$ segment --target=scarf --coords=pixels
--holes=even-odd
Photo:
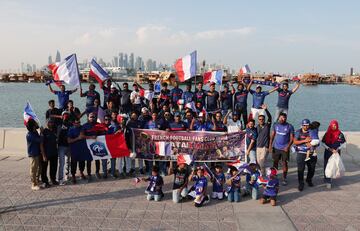
[[[329,125],[326,133],[325,134],[324,138],[325,144],[333,144],[337,141],[339,136],[341,132],[339,129],[338,121],[336,120],[332,120]],[[336,125],[336,129],[334,131],[332,127],[335,125]]]

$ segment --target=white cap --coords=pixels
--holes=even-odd
[[[115,88],[116,90],[116,86],[113,84],[111,84],[111,88]]]
[[[204,117],[204,113],[202,112],[201,112],[197,115],[200,117]]]
[[[144,107],[141,109],[142,114],[143,113],[149,112],[148,108]]]

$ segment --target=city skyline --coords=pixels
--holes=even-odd
[[[118,50],[128,54],[134,53],[172,66],[174,61],[194,50],[198,50],[198,60],[205,60],[209,63],[216,63],[237,70],[245,64],[249,64],[253,71],[291,73],[317,72],[322,73],[349,73],[351,66],[357,73],[360,68],[360,45],[358,41],[360,37],[359,25],[360,17],[357,11],[360,5],[358,1],[347,1],[345,5],[334,1],[313,1],[289,2],[284,0],[275,2],[260,2],[227,1],[225,5],[209,1],[205,2],[185,0],[180,2],[171,2],[160,0],[156,2],[141,1],[129,2],[108,1],[104,4],[94,1],[72,1],[66,0],[56,3],[41,0],[34,2],[19,0],[14,1],[6,0],[0,2],[0,6],[3,10],[0,16],[0,24],[4,35],[0,44],[0,70],[21,69],[21,62],[39,67],[46,64],[49,51],[61,50],[62,58],[73,53],[77,54],[79,60],[88,59],[95,56],[111,61]],[[68,9],[70,4],[72,8],[71,13]],[[136,62],[135,56],[131,64]]]

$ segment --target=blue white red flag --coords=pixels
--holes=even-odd
[[[193,162],[193,156],[188,154],[179,154],[177,157],[177,164],[184,164],[182,163],[189,165]]]
[[[251,72],[249,67],[247,63],[245,66],[240,69],[239,74],[241,75],[250,74]]]
[[[191,109],[193,112],[196,112],[197,110],[194,102],[193,101],[185,104],[185,108]]]
[[[25,106],[23,115],[24,117],[24,125],[26,126],[29,120],[32,119],[39,123],[40,123],[39,119],[38,118],[31,106],[29,102],[27,102],[27,104]]]
[[[127,156],[131,155],[130,154],[129,150],[126,144],[125,138],[123,133],[119,132],[120,133],[111,134],[107,135],[97,136],[96,139],[83,139],[71,144],[70,145],[72,156],[75,160],[79,161],[88,160],[95,160],[104,159],[117,158]]]
[[[248,170],[249,167],[247,163],[245,162],[243,162],[239,160],[233,162],[231,162],[226,165],[236,167],[239,172],[244,172],[242,171]]]
[[[161,91],[161,82],[159,78],[155,83],[154,86],[154,92],[156,93],[160,93]]]
[[[177,60],[174,66],[175,69],[178,76],[179,81],[182,82],[186,81],[187,80],[196,75],[197,56],[197,52],[195,51],[192,52],[192,53],[181,58]]]
[[[159,141],[161,142],[155,142],[155,146],[156,150],[155,153],[161,156],[166,156],[171,155],[171,143],[169,142]]]
[[[69,85],[73,87],[79,87],[80,83],[78,67],[77,61],[76,54],[71,54],[73,55],[68,56],[64,61],[56,63],[51,64],[47,67],[51,70],[56,84],[60,85],[62,81]]]
[[[206,84],[210,82],[212,82],[218,85],[222,85],[223,73],[223,71],[221,70],[215,70],[217,71],[206,72],[204,73],[203,78],[203,83]]]
[[[90,76],[96,79],[101,86],[102,86],[103,82],[109,78],[109,76],[107,72],[94,60],[96,59],[92,59],[90,63],[90,69],[89,76]]]

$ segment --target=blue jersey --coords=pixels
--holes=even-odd
[[[184,105],[186,105],[188,103],[192,102],[194,99],[194,93],[190,91],[185,91],[184,93],[183,91],[182,98],[184,101]]]
[[[221,106],[222,110],[227,110],[232,109],[232,102],[233,96],[231,92],[229,91],[225,92],[224,90],[222,93],[221,91],[221,97],[220,95],[221,101]]]
[[[318,141],[319,137],[319,133],[318,135],[319,131],[317,127],[316,129],[310,129],[309,132],[310,136],[312,140],[317,139]]]
[[[277,90],[278,92],[278,98],[277,107],[281,108],[288,109],[290,96],[294,93],[293,92],[288,90],[279,89]]]
[[[215,173],[214,175],[217,180],[214,179],[213,184],[213,192],[223,192],[223,182],[225,181],[225,177],[224,173],[220,172],[222,173],[217,174]],[[220,183],[222,184],[219,184]]]
[[[96,91],[87,91],[82,95],[86,96],[86,107],[89,107],[94,105],[95,98],[96,100],[97,98],[100,102],[100,94]]]
[[[275,135],[273,143],[273,147],[279,150],[283,150],[284,149],[289,145],[290,139],[290,135],[293,134],[294,134],[294,129],[292,125],[286,122],[287,123],[282,124],[278,123],[275,123],[273,127],[273,131],[275,131]]]
[[[40,155],[40,143],[42,142],[42,138],[41,137],[37,131],[33,132],[28,132],[26,136],[27,144],[27,149],[29,158],[30,157],[35,157]]]
[[[196,121],[193,126],[193,130],[198,131],[211,131],[212,125],[211,123],[206,121],[203,123],[199,122],[201,121]]]
[[[211,122],[211,125],[212,131],[222,132],[226,132],[227,130],[227,128],[225,124],[221,121],[217,121],[215,122],[216,124],[216,129],[214,130],[215,127],[214,126]]]
[[[246,143],[247,147],[249,146],[252,140],[254,140],[254,144],[251,150],[256,150],[257,144],[256,146],[256,141],[258,136],[257,131],[257,130],[255,127],[251,129],[250,128],[246,128]]]
[[[162,186],[164,182],[163,183],[163,179],[160,175],[154,176],[152,175],[147,178],[147,179],[149,182],[148,186],[146,190],[149,194],[156,195],[161,195],[162,193]]]
[[[150,120],[149,121],[145,123],[144,128],[146,129],[159,130],[161,127],[161,125],[160,121],[156,121]]]
[[[82,127],[80,126],[78,127],[72,126],[68,131],[67,135],[68,137],[73,139],[78,137],[80,134]]]
[[[231,182],[231,185],[227,185],[227,192],[233,192],[237,190],[240,190],[241,184],[241,178],[239,173]],[[233,177],[231,174],[228,174],[226,177],[226,179],[229,179]]]
[[[196,175],[194,176],[193,176],[192,180],[195,181],[194,188],[196,195],[201,195],[207,187],[207,178],[204,176],[200,177]]]
[[[61,110],[66,108],[67,106],[67,104],[69,100],[69,95],[73,94],[72,93],[72,91],[63,91],[65,92],[59,91],[54,91],[54,94],[58,96],[59,109],[61,109]]]
[[[195,97],[194,95],[195,101],[196,102],[201,102],[202,106],[206,105],[205,104],[205,100],[207,93],[206,91],[202,89],[203,90],[198,91],[200,90],[196,90],[195,93]]]
[[[218,108],[219,93],[216,91],[210,92],[212,91],[208,91],[207,94],[206,100],[207,98],[207,103],[206,107],[207,111],[216,111]]]
[[[169,129],[172,131],[184,131],[188,128],[187,127],[186,123],[185,123],[181,121],[178,123],[174,121],[174,122],[169,123]]]
[[[256,190],[259,186],[259,183],[258,185],[257,181],[260,175],[260,172],[258,170],[254,170],[256,171],[248,173],[246,175],[246,180],[247,184],[248,184],[252,187],[256,188]],[[253,183],[249,183],[252,181],[253,181]]]
[[[264,103],[265,97],[270,94],[269,93],[268,91],[262,91],[258,93],[256,91],[252,90],[250,90],[250,92],[253,96],[253,103],[252,107],[258,109],[262,108],[261,107]]]
[[[272,179],[270,179],[267,183],[265,187],[265,189],[263,193],[263,195],[271,197],[273,197],[277,196],[279,184],[279,180],[276,178]]]
[[[183,90],[179,88],[173,88],[170,92],[171,99],[174,104],[175,104],[179,101],[178,100],[182,98]]]

